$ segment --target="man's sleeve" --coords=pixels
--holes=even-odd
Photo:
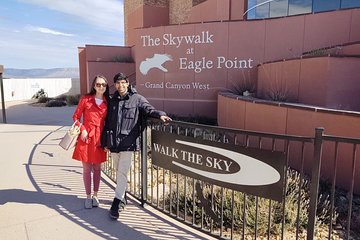
[[[163,111],[156,110],[148,101],[146,98],[140,95],[138,96],[140,97],[139,102],[140,108],[144,114],[148,117],[159,118],[162,116],[166,116],[167,114]]]

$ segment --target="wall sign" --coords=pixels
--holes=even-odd
[[[197,54],[195,57],[196,46],[207,46],[210,50],[216,42],[217,39],[215,35],[209,31],[203,31],[193,35],[176,35],[172,33],[165,33],[161,36],[143,35],[140,36],[140,47],[145,48],[155,48],[151,55],[146,55],[139,59],[139,71],[141,75],[146,76],[151,71],[157,71],[160,73],[168,73],[169,71],[166,66],[175,64],[177,71],[191,70],[196,74],[200,74],[207,70],[211,71],[225,69],[250,69],[254,67],[254,62],[252,58],[245,59],[238,57],[234,57],[228,58],[225,56],[220,55],[216,56],[211,56],[211,53],[204,56]],[[166,82],[159,82],[147,81],[143,84],[146,89],[169,89],[181,91],[194,89],[197,90],[210,90],[211,88],[210,84],[196,82],[184,84],[170,81]],[[174,53],[172,50],[172,55],[163,52],[164,47],[169,48],[173,48],[178,52]],[[158,47],[159,51],[155,51]],[[182,52],[178,49],[182,49]]]
[[[284,181],[285,155],[283,152],[276,152],[252,148],[248,148],[188,137],[152,130],[151,138],[152,158],[152,163],[175,172],[220,186],[258,196],[278,201],[282,201]]]

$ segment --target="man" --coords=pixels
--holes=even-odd
[[[125,205],[125,200],[124,198],[127,185],[127,175],[130,168],[133,152],[140,149],[139,139],[141,122],[143,117],[150,117],[159,118],[164,122],[172,121],[164,112],[156,110],[142,95],[136,93],[135,89],[130,86],[128,78],[125,74],[119,73],[114,76],[114,80],[116,91],[109,102],[105,125],[102,135],[101,144],[106,150],[111,152],[111,156],[117,169],[117,180],[114,199],[109,213],[111,218],[116,219],[119,217],[119,205],[123,208]]]

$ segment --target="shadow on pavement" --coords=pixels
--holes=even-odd
[[[45,206],[59,213],[54,215],[49,215],[48,211],[36,213],[31,218],[30,224],[40,224],[36,221],[40,222],[49,219],[48,225],[59,223],[59,219],[53,220],[62,216],[74,223],[78,226],[87,231],[103,239],[204,239],[190,231],[181,227],[166,219],[160,217],[148,210],[143,208],[133,199],[129,199],[127,207],[125,211],[121,212],[119,221],[115,221],[109,218],[108,211],[113,195],[113,186],[102,179],[99,195],[100,201],[100,207],[91,209],[84,209],[84,193],[82,179],[82,168],[78,161],[71,160],[70,153],[64,151],[56,144],[62,134],[61,127],[56,130],[50,132],[39,141],[32,149],[25,167],[28,177],[36,191],[31,191],[20,189],[10,189],[0,190],[0,207],[4,205],[13,203],[30,204],[35,204]]]

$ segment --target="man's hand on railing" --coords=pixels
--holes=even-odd
[[[173,120],[169,117],[165,115],[163,116],[160,117],[160,119],[165,123],[167,123]]]

